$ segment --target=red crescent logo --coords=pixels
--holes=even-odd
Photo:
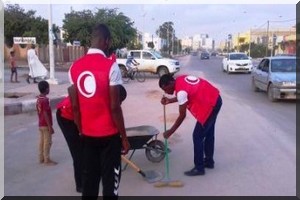
[[[77,86],[80,93],[84,96],[88,98],[92,97],[95,93],[96,89],[96,83],[94,75],[89,71],[83,71],[79,76],[77,80]]]

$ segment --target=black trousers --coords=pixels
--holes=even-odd
[[[92,199],[96,200],[98,196],[99,190],[99,185],[101,180],[103,188],[102,191],[103,199],[118,199],[118,190],[121,177],[121,139],[119,134],[114,134],[116,135],[105,137],[90,137],[83,135],[83,153],[84,157],[83,161],[84,165],[83,178],[83,187],[82,200]]]
[[[76,125],[73,120],[69,120],[61,116],[61,112],[59,108],[56,113],[56,116],[58,124],[65,138],[72,157],[73,161],[74,174],[76,187],[77,190],[82,188],[82,169],[83,163],[82,165],[83,155],[83,148],[82,139],[80,135]]]

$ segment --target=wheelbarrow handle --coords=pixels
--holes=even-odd
[[[127,158],[123,155],[121,155],[122,160],[128,164],[133,168],[144,177],[146,177],[146,175],[140,168]]]

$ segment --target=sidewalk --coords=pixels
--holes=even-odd
[[[18,77],[19,83],[10,83],[10,71],[5,64],[4,75],[4,115],[8,115],[19,114],[25,112],[31,112],[36,110],[35,106],[36,102],[36,97],[39,93],[37,84],[32,83],[33,81],[29,84],[25,81],[27,72],[28,74],[28,69],[27,65],[19,65],[18,72]],[[50,92],[48,96],[50,100],[50,104],[53,109],[57,103],[67,95],[67,87],[70,85],[67,77],[68,67],[55,66],[55,72],[62,74],[65,74],[63,78],[59,78],[57,85],[51,84],[50,87]],[[49,72],[49,67],[45,65],[48,69]]]

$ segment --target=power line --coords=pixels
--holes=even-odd
[[[286,22],[295,21],[297,19],[295,18],[296,19],[291,19],[278,21],[268,21],[271,22],[282,23]]]

